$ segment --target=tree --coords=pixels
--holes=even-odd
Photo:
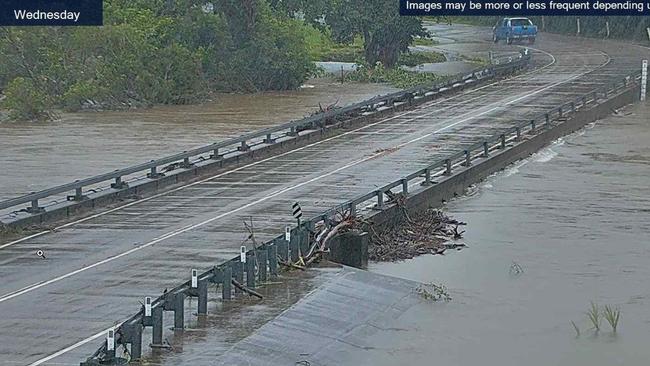
[[[394,0],[376,0],[371,3],[363,0],[332,0],[325,16],[325,22],[330,26],[334,39],[340,42],[351,42],[358,35],[363,36],[365,61],[373,66],[376,62],[380,62],[387,67],[392,67],[396,65],[400,53],[407,51],[415,36],[425,36],[429,34],[423,29],[421,19],[414,17],[403,17],[399,15],[399,2]]]

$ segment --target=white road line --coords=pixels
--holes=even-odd
[[[465,96],[498,84],[502,81],[497,81],[469,91],[464,93],[452,96],[443,100],[436,100],[418,107],[414,109],[361,127],[326,139],[267,158],[200,180],[168,191],[163,192],[105,211],[56,227],[53,229],[43,231],[0,245],[0,249],[4,248],[53,232],[109,214],[153,199],[197,185],[256,165],[301,151],[326,142],[343,137],[374,126],[406,115],[411,114],[423,109]],[[551,57],[552,61],[540,68],[514,77],[507,80],[513,80],[537,73],[555,64],[556,60],[554,56],[544,51],[534,49]],[[421,118],[428,115],[424,115],[416,118]]]
[[[4,295],[0,297],[0,303],[14,298],[67,278],[96,267],[123,257],[146,248],[164,240],[171,238],[205,225],[273,198],[311,183],[330,176],[354,166],[383,155],[385,153],[379,152],[365,157],[346,164],[338,168],[305,181],[276,191],[266,196],[198,223],[186,226],[162,235],[155,239],[139,246],[68,273],[51,279],[32,284],[10,293]],[[577,75],[572,78],[559,82],[550,85],[511,100],[507,102],[496,102],[491,104],[496,106],[479,113],[473,111],[465,113],[459,120],[446,126],[408,141],[398,144],[392,148],[398,149],[436,134],[462,123],[504,108],[506,106],[531,97],[556,86],[565,83],[583,75]]]
[[[81,346],[89,342],[101,337],[107,333],[109,329],[113,329],[116,327],[112,327],[106,329],[76,343],[70,346],[41,359],[28,365],[30,366],[37,366],[49,361],[57,357]]]

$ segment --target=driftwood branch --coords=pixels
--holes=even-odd
[[[250,296],[254,296],[260,299],[263,299],[263,295],[245,286],[234,279],[232,279],[231,283],[238,289],[250,295]]]

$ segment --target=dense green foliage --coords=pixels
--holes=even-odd
[[[363,58],[367,64],[372,65],[379,61],[386,67],[392,67],[397,65],[400,54],[407,51],[409,45],[413,44],[416,37],[426,36],[427,32],[423,29],[421,19],[416,17],[403,17],[399,15],[399,2],[395,0],[374,0],[370,2],[362,0],[271,0],[271,6],[278,11],[290,16],[300,15],[307,22],[320,29],[326,29],[336,43],[345,44],[354,44],[355,40],[361,37],[363,44]]]
[[[376,0],[370,3],[362,0],[330,0],[331,4],[327,9],[324,20],[331,29],[334,39],[339,42],[350,42],[359,34],[364,40],[364,57],[367,64],[374,65],[377,61],[390,68],[397,64],[400,53],[407,51],[409,45],[414,42],[415,37],[428,35],[422,26],[421,19],[414,17],[403,17],[399,15],[399,2],[392,0]]]
[[[9,109],[11,117],[18,119],[47,119],[53,109],[77,110],[85,108],[110,109],[146,106],[154,104],[181,104],[199,101],[213,91],[240,92],[292,89],[299,87],[316,69],[312,60],[354,61],[374,65],[378,62],[388,68],[404,63],[410,64],[431,59],[432,55],[402,55],[417,37],[426,35],[419,18],[399,17],[397,0],[378,0],[371,3],[359,0],[165,0],[104,0],[104,27],[0,27],[0,93],[5,96],[0,102],[0,108]]]
[[[209,91],[249,91],[297,88],[314,70],[303,38],[302,23],[291,18],[275,16],[264,0],[220,1],[212,10],[196,1],[140,0],[106,0],[105,5],[105,27],[76,27],[0,28],[0,87],[5,95],[3,107],[10,109],[13,118],[38,119],[46,115],[44,111],[53,107],[63,107],[69,110],[76,110],[86,106],[113,108],[164,103],[182,104],[198,100]]]
[[[610,16],[611,17],[597,16],[589,17],[580,17],[581,35],[589,37],[605,38],[608,35],[606,25],[609,21],[610,31],[609,37],[619,39],[648,42],[648,35],[645,28],[650,27],[650,17]],[[551,17],[529,17],[541,30],[555,33],[568,34],[576,34],[577,30],[577,26],[576,17],[570,16],[555,16]],[[502,17],[459,17],[455,20],[467,23],[480,25],[493,26]]]

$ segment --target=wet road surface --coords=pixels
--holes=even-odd
[[[590,40],[572,40],[547,34],[536,46],[535,58],[547,66],[531,73],[426,104],[421,107],[263,161],[250,164],[157,197],[137,203],[51,233],[3,247],[0,251],[0,311],[4,315],[0,321],[0,357],[6,364],[75,364],[94,351],[104,330],[135,312],[143,296],[157,296],[163,289],[188,279],[190,268],[204,269],[233,257],[245,236],[241,218],[253,216],[259,241],[276,236],[284,225],[292,222],[290,204],[299,200],[306,215],[311,215],[421,168],[427,164],[503,127],[532,116],[636,69],[642,56],[647,56],[649,49]],[[33,255],[38,248],[48,253],[46,261]]]

